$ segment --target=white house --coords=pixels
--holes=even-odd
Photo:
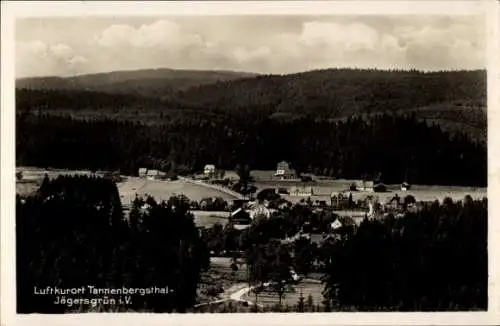
[[[138,173],[139,177],[145,177],[147,175],[148,169],[146,168],[139,168],[139,169]]]
[[[362,191],[373,192],[374,190],[374,182],[372,181],[367,181],[359,180],[355,182],[356,190],[358,191]]]
[[[147,173],[147,178],[151,180],[158,178],[160,175],[160,171],[156,170],[148,170]]]
[[[401,190],[404,191],[406,191],[410,189],[410,185],[406,182],[403,182],[401,186]]]
[[[204,170],[204,174],[208,176],[208,175],[212,175],[215,174],[216,170],[215,165],[211,164],[207,164],[206,166],[205,164]]]
[[[340,219],[336,219],[335,221],[330,224],[330,227],[334,230],[341,228],[344,225],[338,220]]]

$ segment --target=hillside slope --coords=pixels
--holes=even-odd
[[[199,116],[210,114],[238,119],[253,116],[287,119],[305,116],[321,119],[341,119],[353,116],[368,116],[381,113],[412,114],[422,120],[438,124],[448,132],[465,131],[475,139],[485,140],[487,123],[486,112],[486,71],[423,72],[413,71],[387,71],[344,69],[329,69],[286,75],[255,75],[242,73],[159,69],[130,72],[120,72],[64,78],[38,78],[17,80],[18,94],[18,108],[42,109],[47,112],[59,112],[74,113],[78,111],[78,116],[112,114],[117,118],[138,120],[157,123],[163,118],[171,119],[172,115],[181,116],[189,112]],[[101,95],[88,91],[100,91]],[[72,89],[71,95],[64,93]]]
[[[277,118],[291,118],[299,116],[308,116],[320,119],[340,119],[353,116],[363,116],[383,113],[406,114],[413,114],[420,119],[439,124],[443,129],[452,132],[465,130],[474,138],[484,140],[486,136],[487,119],[486,114],[486,71],[458,71],[436,72],[359,70],[343,69],[328,69],[281,76],[277,75],[260,76],[230,81],[224,81],[190,88],[177,95],[176,100],[185,104],[220,110],[226,112],[241,111],[247,108],[261,108]]]
[[[120,71],[105,73],[93,74],[70,77],[45,77],[23,78],[16,81],[16,88],[43,90],[77,90],[96,91],[117,94],[132,94],[145,96],[162,97],[175,92],[181,90],[194,86],[221,81],[232,80],[244,77],[254,76],[254,74],[240,72],[224,71],[206,71],[165,69],[154,69],[127,71]]]
[[[416,71],[391,71],[336,69],[329,69],[286,75],[265,75],[192,87],[180,93],[176,99],[199,105],[223,107],[230,110],[241,107],[258,105],[263,106],[273,105],[276,112],[334,117],[356,113],[372,113],[421,107],[441,103],[457,103],[461,105],[478,106],[484,105],[486,98],[486,73],[482,71],[462,71],[425,73]]]

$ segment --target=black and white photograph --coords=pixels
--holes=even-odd
[[[291,317],[301,313],[436,312],[491,312],[489,267],[488,166],[489,54],[488,0],[471,12],[424,14],[407,10],[399,14],[369,13],[337,13],[333,10],[287,14],[261,6],[261,13],[176,14],[165,10],[143,15],[130,9],[126,14],[34,15],[12,19],[12,123],[11,143],[12,169],[2,166],[2,181],[13,180],[12,194],[2,193],[2,204],[9,200],[13,216],[1,214],[12,221],[13,289],[12,305],[17,315],[47,315],[101,313],[126,315],[132,313],[195,314],[282,313]]]

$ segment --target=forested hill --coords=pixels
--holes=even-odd
[[[178,94],[176,100],[188,105],[200,106],[207,110],[240,111],[250,108],[259,108],[268,112],[275,117],[286,117],[309,116],[321,119],[335,119],[349,117],[356,115],[369,115],[390,112],[400,114],[415,113],[415,117],[439,124],[444,129],[451,132],[464,131],[476,139],[485,140],[487,120],[486,113],[486,72],[482,70],[472,71],[449,71],[435,72],[360,70],[349,69],[327,69],[287,75],[275,75],[259,76],[192,87]]]
[[[484,106],[486,101],[486,71],[448,71],[444,72],[390,71],[343,69],[327,69],[287,75],[265,75],[192,87],[180,93],[176,99],[206,107],[224,107],[230,110],[236,110],[241,107],[257,105],[274,107],[275,111],[282,113],[307,114],[325,117],[335,117],[360,113],[378,113],[386,111],[405,110],[443,103],[471,107]]]
[[[246,77],[255,76],[255,74],[241,72],[223,71],[206,71],[163,69],[132,70],[134,71],[120,71],[105,73],[83,75],[65,78],[59,77],[44,77],[24,78],[16,80],[16,87],[21,88],[39,90],[77,90],[96,91],[115,94],[131,94],[155,97],[163,97],[181,90],[194,86]]]
[[[17,99],[18,109],[40,109],[50,112],[61,110],[68,112],[79,111],[80,115],[89,113],[93,116],[113,111],[115,117],[158,123],[162,119],[178,118],[188,112],[200,116],[215,115],[237,119],[247,119],[253,116],[287,119],[307,116],[320,119],[341,119],[355,115],[363,116],[383,113],[414,114],[416,118],[440,125],[444,130],[465,132],[475,139],[484,141],[486,137],[486,74],[485,70],[469,71],[451,71],[435,72],[340,69],[319,70],[287,75],[254,75],[242,73],[170,70],[166,69],[91,75],[69,78],[40,78],[17,80],[18,90]],[[72,89],[71,95],[65,93]]]

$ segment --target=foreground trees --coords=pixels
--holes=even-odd
[[[209,249],[215,252],[243,250],[248,263],[249,281],[257,287],[257,297],[262,284],[268,283],[281,302],[287,282],[291,282],[291,269],[306,276],[314,267],[314,261],[320,262],[325,273],[324,284],[324,310],[389,310],[418,311],[487,309],[487,200],[474,200],[468,195],[463,202],[454,202],[450,199],[428,204],[420,211],[400,218],[388,217],[381,221],[365,221],[355,230],[346,231],[347,236],[326,240],[318,248],[305,238],[285,245],[279,240],[294,235],[302,224],[314,217],[298,206],[277,216],[256,221],[245,231],[235,230],[230,224],[225,227],[218,225],[199,234],[189,210],[189,201],[185,196],[173,197],[166,202],[157,203],[153,198],[135,198],[128,219],[124,218],[117,187],[109,180],[86,177],[60,177],[55,180],[45,179],[37,194],[27,198],[17,198],[16,226],[17,252],[17,293],[18,313],[38,312],[57,313],[76,310],[89,311],[88,305],[55,305],[56,295],[39,295],[33,290],[49,287],[63,289],[91,286],[110,289],[131,288],[169,287],[169,294],[132,295],[130,304],[101,305],[91,308],[103,311],[126,309],[161,312],[184,311],[194,305],[201,271],[209,266]]]
[[[330,254],[330,263],[325,281],[325,296],[331,300],[338,300],[341,307],[353,307],[359,310],[373,310],[384,309],[410,311],[431,311],[487,309],[487,281],[488,277],[487,262],[487,200],[474,201],[468,196],[463,203],[455,203],[447,198],[442,205],[435,203],[416,214],[408,214],[402,219],[387,218],[384,222],[372,221],[364,221],[352,239],[339,244]]]
[[[16,228],[17,232],[17,301],[19,313],[41,312],[46,313],[59,313],[67,311],[97,309],[104,311],[126,309],[162,312],[183,311],[194,303],[201,270],[208,267],[208,254],[188,211],[189,204],[182,198],[171,198],[168,202],[156,203],[153,198],[135,200],[128,221],[124,218],[117,188],[111,181],[86,177],[60,177],[54,181],[45,180],[37,195],[26,199],[17,198]],[[100,305],[93,307],[82,303],[71,306],[54,304],[56,295],[36,295],[33,287],[42,288],[50,287],[64,289],[90,286],[107,289],[163,287],[169,289],[168,294],[131,295],[128,304]],[[102,298],[105,295],[90,295],[87,289],[86,294],[73,297]],[[108,299],[114,298],[118,301],[118,296],[107,295]]]

